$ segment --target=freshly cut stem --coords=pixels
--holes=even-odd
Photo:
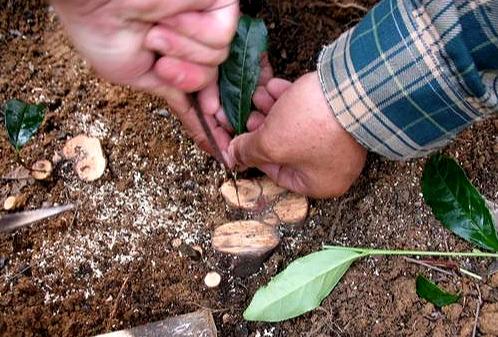
[[[474,252],[443,252],[427,251],[405,250],[394,250],[376,249],[362,248],[348,247],[336,246],[324,245],[323,248],[326,249],[339,249],[343,250],[354,251],[360,254],[375,256],[375,255],[380,256],[394,255],[401,256],[428,256],[451,257],[485,257],[498,258],[498,253]]]

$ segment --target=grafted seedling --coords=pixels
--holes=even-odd
[[[19,100],[14,99],[7,102],[4,107],[5,119],[5,126],[8,134],[9,140],[14,149],[17,162],[23,167],[30,171],[33,177],[38,180],[42,180],[48,178],[52,170],[51,167],[51,163],[46,163],[48,161],[38,162],[30,168],[25,165],[20,155],[20,152],[23,147],[35,134],[43,122],[46,108],[43,104],[29,104]]]

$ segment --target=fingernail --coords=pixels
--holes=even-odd
[[[174,84],[178,85],[182,83],[186,77],[186,73],[184,72],[178,72],[175,78],[174,79]]]
[[[183,83],[186,78],[186,72],[179,66],[179,62],[172,58],[163,58],[162,64],[163,70],[163,75],[164,79],[174,86],[177,86]]]

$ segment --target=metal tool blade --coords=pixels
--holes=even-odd
[[[0,232],[8,232],[14,230],[18,228],[23,227],[38,221],[43,220],[67,211],[74,209],[75,206],[73,204],[64,205],[53,207],[27,211],[17,213],[9,214],[0,217]]]
[[[202,111],[199,103],[197,99],[197,93],[193,93],[188,96],[190,103],[194,109],[197,117],[204,131],[209,142],[215,153],[215,157],[222,163],[226,170],[230,172],[231,176],[234,186],[239,206],[240,207],[239,192],[237,182],[237,176],[235,171],[230,170],[228,164],[223,156],[219,146],[216,141]]]

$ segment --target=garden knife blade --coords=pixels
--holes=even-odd
[[[5,215],[0,218],[0,232],[8,232],[28,225],[33,223],[59,214],[70,210],[74,209],[74,204],[67,204],[69,205],[55,206],[57,207],[44,208]]]

